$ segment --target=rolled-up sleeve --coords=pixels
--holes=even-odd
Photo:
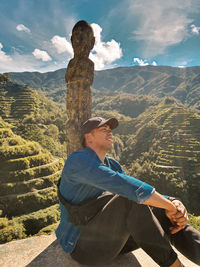
[[[78,183],[87,184],[113,193],[118,194],[136,202],[141,204],[148,200],[154,192],[155,188],[150,185],[135,178],[111,169],[100,162],[92,158],[83,157],[81,153],[75,153],[72,157],[68,158],[65,170],[65,175],[67,175],[70,182],[74,183]]]

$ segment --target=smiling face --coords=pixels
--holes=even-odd
[[[109,125],[106,124],[98,128],[93,129],[91,132],[85,135],[86,141],[86,143],[88,146],[98,150],[101,150],[106,152],[112,149],[113,143],[113,135]]]

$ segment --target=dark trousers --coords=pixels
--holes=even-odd
[[[98,204],[97,205],[99,208],[99,204],[102,200],[103,205],[97,215],[94,216],[86,225],[82,226],[82,230],[76,246],[74,250],[71,254],[72,258],[82,264],[96,266],[110,263],[118,255],[122,253],[126,253],[134,250],[140,247],[160,266],[170,266],[176,260],[177,256],[171,246],[169,241],[184,255],[196,263],[200,265],[200,233],[189,225],[176,234],[170,236],[169,229],[171,223],[165,215],[164,210],[150,207],[145,205],[137,204],[123,197],[116,195],[109,194],[97,199]],[[88,210],[95,209],[95,203],[93,202],[92,206],[87,205],[86,214]]]

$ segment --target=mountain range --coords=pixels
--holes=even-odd
[[[180,68],[165,66],[134,66],[130,67],[122,67],[99,71],[95,71],[94,76],[93,88],[98,91],[111,91],[112,93],[127,93],[141,95],[146,95],[161,98],[167,96],[172,96],[188,106],[196,109],[200,109],[200,66],[192,67]],[[63,98],[66,88],[64,77],[65,77],[65,69],[61,69],[53,72],[41,73],[37,72],[9,73],[11,80],[19,84],[26,84],[35,89],[42,91],[46,95],[56,101],[60,102],[64,101]]]

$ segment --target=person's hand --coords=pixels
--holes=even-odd
[[[174,209],[170,210],[165,210],[165,213],[168,218],[170,221],[174,226],[173,226],[174,228],[176,224],[174,220],[174,217],[177,213],[178,212],[176,207],[174,204]],[[171,232],[171,229],[170,230]]]
[[[172,201],[175,206],[177,210],[178,211],[174,214],[172,213],[166,214],[167,216],[170,220],[173,225],[170,229],[171,234],[174,234],[178,232],[183,229],[187,224],[189,219],[188,216],[187,211],[185,207],[182,203],[182,202],[178,200],[174,200]]]

